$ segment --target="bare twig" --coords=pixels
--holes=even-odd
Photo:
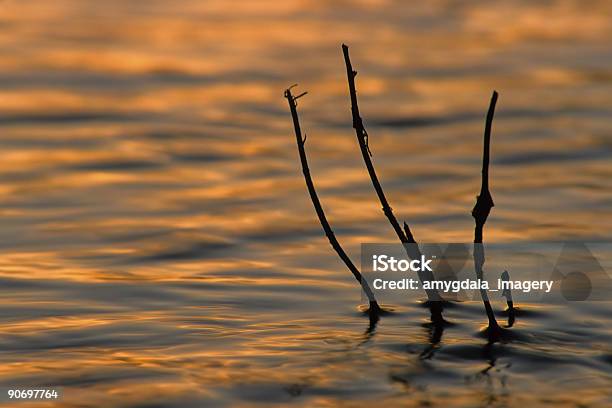
[[[512,327],[515,321],[515,310],[512,295],[511,289],[509,288],[502,291],[502,296],[506,297],[507,302],[508,322],[508,327]],[[505,270],[501,275],[501,279],[506,282],[510,280],[509,272]]]
[[[474,207],[472,211],[472,215],[475,221],[474,244],[474,260],[477,279],[483,279],[483,267],[485,260],[483,242],[483,228],[494,204],[489,189],[489,170],[490,142],[492,123],[496,104],[498,96],[497,92],[493,91],[487,115],[484,136],[484,141],[482,165],[482,170],[481,189]],[[480,292],[487,315],[490,329],[499,331],[499,328],[489,301],[487,291],[481,288]]]
[[[353,124],[365,164],[374,188],[377,194],[384,213],[402,243],[415,242],[413,238],[411,242],[400,226],[387,200],[376,173],[371,158],[371,153],[368,142],[368,134],[363,124],[359,111],[356,92],[355,79],[357,72],[353,70],[349,54],[348,46],[342,43],[342,48],[345,62],[351,102],[351,108]]]
[[[506,297],[507,301],[507,305],[509,310],[513,310],[514,309],[513,302],[512,293],[510,288],[502,290],[502,296]],[[510,278],[509,274],[507,270],[503,270],[505,271],[501,274],[501,279],[506,282],[510,280]]]
[[[284,94],[288,102],[293,122],[297,145],[303,173],[309,194],[322,227],[332,247],[348,268],[358,282],[359,282],[369,301],[370,309],[370,313],[378,313],[380,309],[375,297],[366,280],[355,266],[338,241],[327,219],[319,199],[310,173],[305,150],[305,137],[303,138],[300,126],[296,103],[296,99],[306,94],[305,92],[295,97],[291,94],[291,88],[288,88]]]
[[[373,186],[381,204],[383,212],[391,225],[400,241],[403,243],[409,257],[413,259],[417,259],[421,257],[421,252],[413,236],[407,223],[403,224],[404,229],[403,231],[390,206],[380,183],[371,159],[372,154],[369,145],[369,136],[364,126],[359,111],[356,92],[355,79],[357,72],[353,70],[347,45],[342,44],[342,47],[345,63],[350,96],[353,125],[363,158]],[[432,320],[437,321],[441,321],[442,317],[441,303],[436,301],[441,299],[437,291],[433,289],[426,290],[429,301],[435,301],[431,303]],[[425,281],[433,281],[434,277],[430,272],[422,271],[418,273],[421,284]]]

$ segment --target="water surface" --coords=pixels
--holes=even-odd
[[[305,191],[283,90],[297,81],[310,94],[299,102],[315,184],[339,238],[357,262],[360,242],[394,242],[394,236],[379,208],[352,132],[340,43],[350,44],[361,106],[378,172],[396,214],[410,223],[416,238],[423,242],[471,242],[474,227],[470,214],[479,186],[483,120],[492,88],[500,92],[492,145],[492,190],[496,205],[485,229],[485,240],[492,242],[579,240],[598,241],[611,239],[612,70],[610,2],[573,0],[489,2],[299,1],[6,1],[0,2],[0,201],[0,283],[0,385],[55,385],[64,387],[63,407],[177,407],[278,405],[315,406],[361,406],[370,403],[410,406],[603,406],[612,404],[610,304],[603,302],[567,306],[523,305],[510,339],[490,345],[480,332],[485,321],[480,303],[459,303],[445,312],[450,323],[441,336],[428,325],[428,312],[417,302],[397,303],[373,331],[359,309],[360,295],[354,281],[326,243]]]

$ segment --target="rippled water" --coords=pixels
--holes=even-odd
[[[471,242],[474,225],[470,213],[478,189],[483,120],[492,88],[500,92],[492,145],[492,190],[496,202],[484,236],[490,242],[579,239],[595,241],[611,239],[612,67],[610,1],[485,2],[301,1],[0,1],[0,247],[0,322],[0,385],[55,385],[64,387],[64,407],[183,407],[260,405],[359,406],[371,403],[411,406],[603,406],[612,404],[610,303],[584,303],[571,306],[523,305],[510,339],[490,345],[480,333],[485,317],[480,303],[460,303],[445,311],[450,324],[441,335],[428,326],[428,312],[418,303],[395,304],[374,330],[358,308],[361,296],[352,278],[327,245],[309,201],[299,167],[283,89],[296,81],[310,94],[299,101],[313,173],[321,198],[340,239],[357,262],[360,242],[395,242],[363,167],[351,125],[340,42],[350,44],[361,104],[378,172],[398,218],[409,221],[417,239],[424,242]]]

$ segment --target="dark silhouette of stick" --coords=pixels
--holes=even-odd
[[[302,137],[302,134],[297,111],[296,100],[306,94],[306,92],[294,97],[291,92],[291,87],[285,91],[284,95],[288,102],[293,122],[297,145],[303,173],[309,194],[314,207],[322,227],[332,247],[348,268],[358,282],[359,282],[369,301],[370,315],[375,315],[380,312],[380,308],[371,289],[366,280],[362,275],[341,246],[336,237],[327,219],[319,199],[310,173],[305,150],[305,146],[306,136]]]
[[[374,168],[371,158],[372,153],[369,148],[368,141],[368,134],[363,124],[359,111],[356,92],[355,79],[357,72],[353,70],[349,54],[348,46],[342,43],[342,48],[345,62],[351,102],[351,108],[353,124],[365,164],[375,190],[377,194],[384,213],[402,243],[415,243],[411,233],[405,234],[395,216],[387,200]],[[413,239],[409,241],[408,235]],[[410,231],[406,224],[405,227]]]
[[[506,297],[507,302],[508,320],[508,327],[512,327],[515,321],[515,310],[512,295],[511,289],[509,288],[502,291],[502,296]],[[501,279],[504,281],[509,281],[510,277],[508,272],[509,271],[505,270],[501,275]]]
[[[484,136],[484,141],[482,165],[482,172],[481,189],[474,207],[472,211],[472,215],[475,221],[474,244],[474,261],[478,280],[483,278],[483,267],[485,260],[483,242],[483,228],[494,204],[492,197],[489,190],[489,171],[490,141],[492,124],[498,93],[493,91],[487,115]],[[480,291],[489,322],[489,328],[493,331],[499,331],[499,326],[495,318],[494,313],[490,304],[486,290],[482,289]]]
[[[506,297],[508,309],[510,310],[514,309],[511,289],[507,288],[509,289],[504,289],[502,292],[502,297]],[[508,271],[504,269],[504,271],[501,275],[501,279],[506,282],[510,280],[510,276]]]
[[[357,72],[353,70],[347,45],[342,44],[342,47],[345,63],[350,96],[353,125],[363,158],[373,186],[381,204],[383,212],[394,230],[399,239],[403,244],[410,259],[417,259],[421,257],[421,253],[407,223],[404,222],[404,231],[403,231],[390,206],[378,178],[371,159],[372,154],[369,148],[369,136],[364,126],[359,111],[356,92],[355,79]],[[428,289],[426,291],[429,301],[431,302],[430,309],[432,313],[432,321],[442,321],[442,304],[438,302],[441,298],[436,290]],[[433,274],[429,272],[418,272],[421,283],[434,280]]]

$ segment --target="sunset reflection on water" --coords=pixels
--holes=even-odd
[[[611,3],[604,1],[503,2],[297,1],[7,1],[0,1],[0,181],[2,318],[0,385],[57,385],[65,388],[61,407],[228,406],[254,405],[355,406],[374,401],[393,405],[524,406],[602,406],[610,401],[611,334],[608,302],[572,306],[524,305],[525,315],[517,320],[518,341],[490,346],[478,333],[486,318],[479,303],[461,303],[444,314],[451,323],[439,344],[432,345],[425,309],[414,303],[392,305],[396,312],[382,319],[374,335],[365,333],[369,322],[358,310],[359,290],[326,242],[305,191],[283,89],[294,83],[309,94],[299,104],[313,177],[335,232],[357,263],[361,242],[395,242],[364,169],[353,133],[340,43],[350,44],[360,101],[376,168],[397,217],[408,222],[420,242],[472,242],[471,210],[479,187],[483,122],[492,89],[501,93],[492,138],[491,188],[496,205],[486,225],[486,242],[586,240],[609,240],[612,227],[612,136]],[[419,358],[427,346],[436,350],[430,359]]]

